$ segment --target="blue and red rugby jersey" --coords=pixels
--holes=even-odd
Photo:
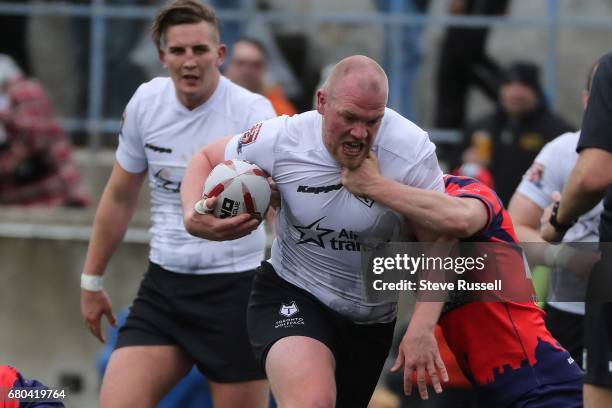
[[[543,401],[545,406],[561,406],[565,407],[582,406],[582,372],[566,350],[555,340],[545,326],[544,319],[545,312],[533,301],[487,301],[471,302],[457,307],[442,315],[439,322],[449,346],[462,370],[478,392],[483,407],[529,406],[533,403]],[[507,243],[509,247],[518,243],[511,219],[494,191],[477,180],[466,177],[448,175],[444,177],[447,194],[459,197],[472,197],[481,201],[487,209],[489,217],[487,225],[478,233],[463,241],[476,242]],[[518,273],[525,273],[521,266]]]

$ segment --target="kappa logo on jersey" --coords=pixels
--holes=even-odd
[[[299,309],[295,301],[293,301],[288,305],[284,304],[281,304],[281,307],[279,311],[280,314],[286,317],[290,317],[294,315],[299,312]]]
[[[332,233],[336,233],[336,230],[321,227],[320,222],[326,217],[322,217],[311,224],[307,226],[294,226],[300,233],[300,237],[297,244],[306,244],[311,243],[323,248],[327,248],[323,240],[324,237]],[[361,245],[359,241],[359,237],[354,231],[343,229],[329,240],[329,249],[337,251],[361,251]]]
[[[367,197],[363,196],[355,196],[360,202],[364,204],[368,207],[371,208],[373,205],[375,201]]]
[[[336,185],[320,186],[314,187],[303,185],[298,186],[297,191],[299,193],[313,193],[311,194],[328,193],[334,191],[340,190],[343,186],[342,184],[334,184]]]
[[[168,148],[161,147],[146,143],[145,146],[145,148],[147,148],[153,151],[160,153],[165,153],[169,154],[172,153],[172,149]]]
[[[242,151],[242,147],[251,144],[255,142],[259,134],[262,124],[261,122],[254,125],[243,134],[238,142],[237,151],[240,154]]]

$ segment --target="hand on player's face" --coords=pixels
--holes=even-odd
[[[370,151],[359,167],[353,169],[343,168],[342,171],[342,183],[352,194],[359,196],[368,196],[367,189],[375,183],[380,175],[379,164],[375,155]]]

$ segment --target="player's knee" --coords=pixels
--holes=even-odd
[[[285,397],[275,396],[279,408],[289,407],[310,408],[331,408],[335,407],[336,399],[336,392],[332,389],[325,390],[321,389],[307,391],[303,389]]]

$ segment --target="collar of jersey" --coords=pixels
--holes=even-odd
[[[174,96],[174,100],[175,104],[180,111],[185,113],[192,114],[198,114],[205,110],[210,106],[214,105],[215,101],[219,98],[222,93],[222,89],[225,88],[227,79],[223,76],[220,76],[220,79],[215,90],[208,100],[192,110],[190,110],[182,104],[177,95],[176,90],[173,83],[172,86],[172,91]]]

